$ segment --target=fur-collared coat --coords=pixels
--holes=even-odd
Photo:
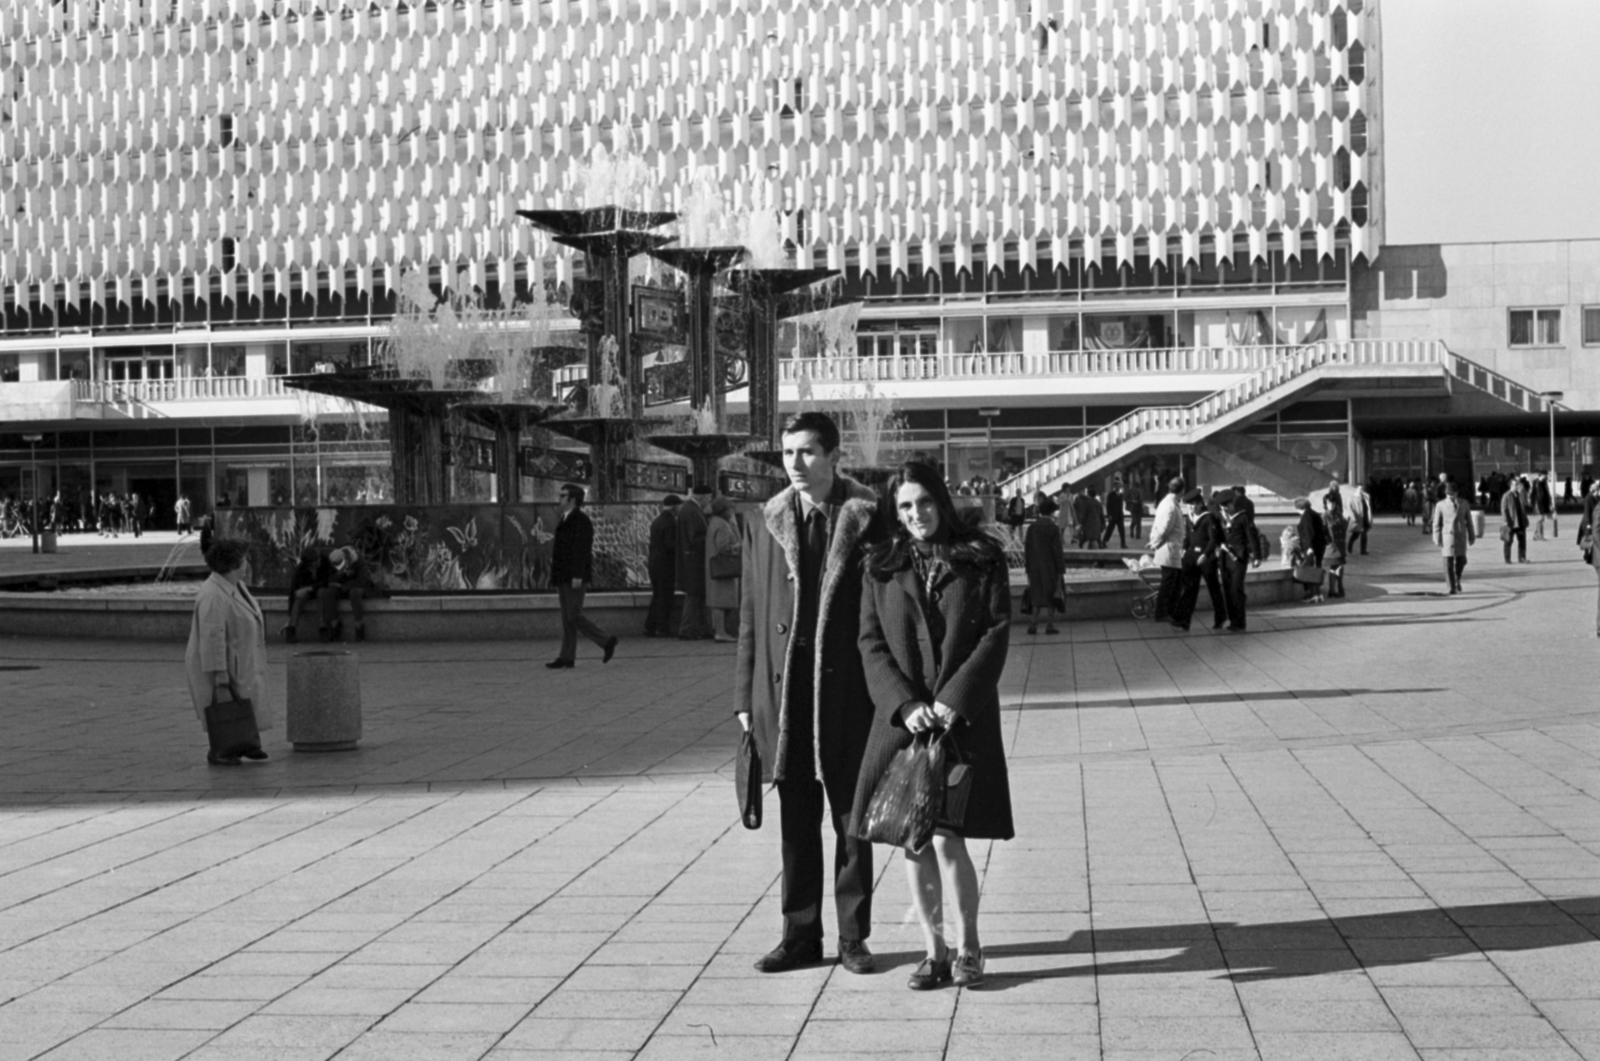
[[[1000,714],[998,684],[1007,659],[1010,621],[1009,574],[1002,551],[986,542],[978,542],[976,564],[953,563],[926,592],[908,557],[901,569],[882,574],[866,571],[861,602],[860,647],[872,700],[872,730],[860,770],[851,819],[851,834],[859,833],[876,785],[896,754],[912,743],[899,712],[908,702],[945,703],[963,720],[952,734],[973,767],[973,783],[961,836],[980,839],[1011,839],[1014,831]]]
[[[814,698],[810,704],[791,702],[792,655],[799,600],[796,590],[801,544],[795,517],[796,490],[787,487],[764,505],[763,518],[744,520],[739,635],[735,689],[735,712],[750,712],[752,729],[761,758],[764,781],[784,780],[793,711],[812,712],[813,761],[818,778],[827,785],[830,799],[848,800],[853,792],[872,717],[857,641],[864,554],[876,512],[875,495],[868,487],[841,475],[833,496],[838,502],[819,595],[818,628],[814,633]]]

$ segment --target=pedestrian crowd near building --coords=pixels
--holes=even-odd
[[[100,494],[87,492],[77,497],[69,497],[58,491],[48,498],[20,499],[10,495],[0,499],[0,538],[27,536],[35,530],[61,534],[95,532],[101,537],[118,538],[125,534],[137,538],[142,536],[151,515],[147,501],[136,492],[118,494],[111,492]]]

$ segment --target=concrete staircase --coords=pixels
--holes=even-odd
[[[1225,481],[1231,483],[1251,482],[1283,498],[1318,495],[1327,488],[1330,480],[1328,475],[1315,469],[1273,446],[1240,432],[1220,432],[1206,438],[1194,448],[1199,456],[1224,468],[1228,473]]]
[[[1050,493],[1109,474],[1114,469],[1151,452],[1180,450],[1188,452],[1225,434],[1241,440],[1236,429],[1318,390],[1337,387],[1347,394],[1418,385],[1434,387],[1444,395],[1459,383],[1523,412],[1544,413],[1548,401],[1510,380],[1451,352],[1441,342],[1368,339],[1320,342],[1292,351],[1189,406],[1142,407],[1069,445],[999,485],[1004,496],[1020,489],[1026,497],[1039,490]],[[1277,451],[1246,440],[1214,442],[1213,458],[1250,479],[1270,486],[1267,477],[1277,477],[1288,487],[1283,496],[1307,493],[1305,478],[1287,465],[1299,463]]]

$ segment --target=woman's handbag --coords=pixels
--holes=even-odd
[[[972,776],[971,765],[950,754],[945,740],[951,731],[945,730],[936,738],[927,733],[915,735],[910,745],[897,753],[874,790],[857,838],[921,852],[937,826],[960,828],[964,821]]]
[[[204,713],[211,754],[218,758],[235,757],[260,748],[260,735],[251,701],[242,699],[218,702],[213,691],[213,703],[205,709]]]
[[[1321,585],[1324,578],[1324,569],[1317,565],[1303,564],[1295,566],[1292,570],[1292,579],[1296,582],[1311,585]]]
[[[759,751],[751,731],[745,730],[742,735],[736,759],[736,790],[742,823],[745,828],[753,830],[761,827],[763,807],[762,800],[762,769]]]
[[[1502,523],[1499,532],[1499,538],[1502,543],[1509,543],[1512,539],[1512,531],[1508,523]]]
[[[711,578],[720,580],[739,578],[742,573],[742,565],[740,553],[721,553],[713,555],[709,558],[709,573]]]

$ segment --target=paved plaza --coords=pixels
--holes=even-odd
[[[1502,566],[1494,538],[1473,548],[1463,596],[1444,597],[1436,550],[1391,519],[1351,567],[1348,601],[1258,609],[1243,637],[1127,621],[1068,623],[1058,638],[1029,638],[1016,628],[1002,689],[1019,838],[976,847],[990,980],[982,989],[912,994],[903,985],[921,954],[898,857],[878,847],[874,945],[883,971],[857,978],[834,966],[768,977],[749,966],[779,938],[777,820],[758,833],[740,828],[732,789],[731,646],[629,639],[605,667],[586,645],[574,671],[546,671],[555,644],[359,644],[367,734],[358,753],[295,755],[275,732],[270,764],[208,769],[174,643],[0,640],[0,1059],[159,1061],[619,1058],[826,1058],[1548,1061],[1600,1057],[1600,744],[1594,580],[1570,540],[1531,544],[1532,565]],[[278,697],[289,647],[271,646]]]

